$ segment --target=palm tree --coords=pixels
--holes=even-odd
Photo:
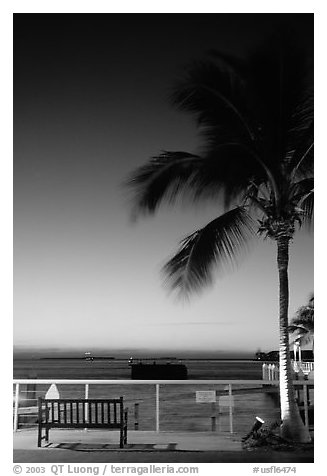
[[[312,350],[314,353],[314,296],[312,295],[308,301],[307,305],[300,307],[297,311],[289,326],[289,332],[295,335],[295,341],[300,343],[301,345],[305,345],[311,342],[312,344]]]
[[[224,204],[224,212],[204,227],[195,231],[181,241],[179,249],[163,268],[168,284],[184,296],[199,290],[213,280],[213,269],[234,261],[250,237],[258,233],[275,241],[277,245],[277,262],[279,277],[279,300],[281,433],[284,438],[305,442],[311,439],[302,422],[295,399],[289,350],[288,318],[289,290],[288,278],[289,246],[297,229],[306,224],[310,226],[313,210],[313,89],[311,57],[302,45],[293,41],[296,37],[280,35],[245,60],[212,51],[208,60],[195,63],[187,68],[185,77],[178,82],[172,94],[172,101],[175,106],[194,115],[205,143],[199,154],[177,151],[164,151],[133,172],[127,182],[135,194],[135,214],[154,213],[163,200],[171,204],[181,195],[195,201],[209,198]]]

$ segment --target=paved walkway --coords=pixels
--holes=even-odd
[[[313,452],[290,453],[271,451],[246,451],[242,449],[240,436],[236,435],[212,433],[189,433],[138,431],[128,431],[128,443],[123,450],[119,448],[119,434],[115,431],[89,430],[50,430],[49,443],[43,442],[43,448],[37,448],[37,432],[35,428],[31,430],[20,430],[14,434],[14,463],[69,463],[78,462],[82,463],[109,462],[133,462],[137,463],[150,462],[238,462],[313,462]]]

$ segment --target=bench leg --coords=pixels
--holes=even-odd
[[[49,428],[46,428],[46,432],[45,439],[47,443],[49,440]]]
[[[123,424],[123,442],[126,446],[127,442],[127,435],[128,417],[128,408],[124,409]]]
[[[123,448],[124,446],[124,434],[123,429],[121,426],[120,433],[120,448]]]
[[[38,428],[38,447],[41,447],[42,433],[42,427],[39,423]]]

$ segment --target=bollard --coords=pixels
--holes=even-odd
[[[135,403],[134,406],[134,421],[135,419],[134,426],[135,430],[138,430],[139,428],[139,410],[139,403]]]
[[[261,427],[264,423],[264,420],[259,417],[256,417],[256,420],[254,424],[249,432],[246,436],[242,438],[242,442],[246,442],[252,435],[256,434],[256,433]]]

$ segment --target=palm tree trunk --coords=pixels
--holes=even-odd
[[[279,278],[279,299],[280,313],[279,317],[280,329],[280,342],[279,353],[280,375],[280,395],[281,417],[282,422],[281,429],[281,436],[287,439],[300,442],[308,442],[311,440],[308,429],[303,424],[295,398],[295,393],[292,381],[293,373],[291,367],[291,363],[289,347],[288,318],[289,293],[288,274],[289,250],[290,236],[279,236],[277,239],[277,259]]]

